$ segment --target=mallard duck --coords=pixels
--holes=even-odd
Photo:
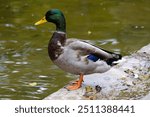
[[[60,68],[65,71],[73,74],[80,75],[79,80],[78,80],[71,85],[67,87],[65,87],[69,90],[75,90],[81,87],[83,80],[83,75],[85,75],[95,73],[101,73],[105,72],[109,70],[113,64],[113,62],[118,60],[121,59],[121,55],[120,54],[116,54],[90,44],[84,41],[83,41],[76,39],[67,39],[66,34],[66,23],[65,18],[63,14],[60,10],[56,9],[52,9],[52,10],[47,11],[44,17],[39,21],[34,24],[37,25],[47,22],[51,22],[55,24],[56,26],[56,30],[53,34],[49,42],[48,46],[48,50],[49,56],[53,63],[57,65]]]

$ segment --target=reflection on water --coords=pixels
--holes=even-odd
[[[32,44],[27,42],[21,43],[17,41],[6,41],[2,40],[4,41],[0,41],[1,45],[1,49],[0,64],[0,87],[1,85],[0,92],[0,97],[3,99],[41,99],[41,95],[46,92],[47,89],[50,89],[50,92],[54,92],[58,85],[57,81],[55,81],[56,77],[54,73],[53,75],[53,71],[57,71],[59,69],[57,68],[50,69],[53,65],[50,67],[51,64],[47,55],[47,50],[45,47],[41,48],[31,48]],[[61,71],[56,74],[65,78],[65,74]],[[41,56],[43,58],[38,58],[40,57],[35,55],[39,53],[39,55],[45,51],[45,55]],[[31,85],[31,83],[35,83],[35,85]],[[66,81],[68,81],[67,79],[66,77]],[[64,83],[61,83],[64,85],[65,81]],[[48,91],[47,94],[49,93]]]
[[[131,1],[121,1],[115,0],[113,1],[97,0],[93,2],[92,0],[84,1],[76,0],[72,1],[66,0],[63,3],[58,0],[54,0],[36,1],[36,3],[29,0],[25,1],[21,1],[17,0],[10,1],[4,0],[6,1],[1,1],[0,8],[1,6],[0,27],[0,94],[0,99],[41,99],[62,87],[75,77],[76,79],[76,76],[66,73],[61,70],[50,61],[48,55],[47,50],[47,46],[50,36],[55,29],[54,25],[50,24],[40,26],[36,27],[33,24],[42,17],[48,9],[54,8],[58,8],[63,10],[67,20],[67,27],[68,37],[74,37],[84,39],[90,43],[93,43],[103,48],[119,53],[126,55],[135,51],[145,45],[149,43],[150,34],[149,33],[150,29],[150,25],[149,23],[150,19],[149,12],[150,10],[149,1],[143,0],[139,2],[135,0]]]

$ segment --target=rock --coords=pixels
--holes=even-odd
[[[142,100],[150,100],[150,91],[149,94],[142,98]]]
[[[93,99],[99,99],[97,100],[106,99],[150,99],[150,89],[150,44],[149,44],[130,56],[126,56],[121,60],[119,62],[116,66],[114,66],[108,71],[104,73],[98,73],[87,75],[84,76],[84,81],[81,88],[77,90],[73,91],[68,91],[67,89],[63,88],[54,93],[49,95],[49,96],[43,99],[48,100],[52,99],[59,100],[74,100]],[[96,91],[96,86],[102,87],[100,91]],[[92,87],[87,90],[88,86]],[[143,97],[147,94],[149,94],[145,97]]]

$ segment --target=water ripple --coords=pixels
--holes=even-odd
[[[5,28],[6,27],[14,28],[15,26],[12,24],[4,24]]]
[[[47,78],[49,76],[42,75],[37,76],[40,78]]]
[[[98,41],[101,45],[105,45],[109,43],[112,43],[110,44],[115,45],[119,43],[117,40],[118,39],[108,39],[104,40]]]
[[[23,62],[16,62],[17,65],[23,65],[30,64],[26,61],[21,61]]]
[[[25,26],[24,28],[27,30],[36,30],[36,27],[32,26]]]
[[[3,62],[6,64],[12,64],[16,62],[12,61],[9,61],[7,60]]]

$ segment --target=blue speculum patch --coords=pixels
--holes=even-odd
[[[94,62],[95,62],[100,58],[92,54],[91,54],[87,56],[88,59],[93,61]]]

